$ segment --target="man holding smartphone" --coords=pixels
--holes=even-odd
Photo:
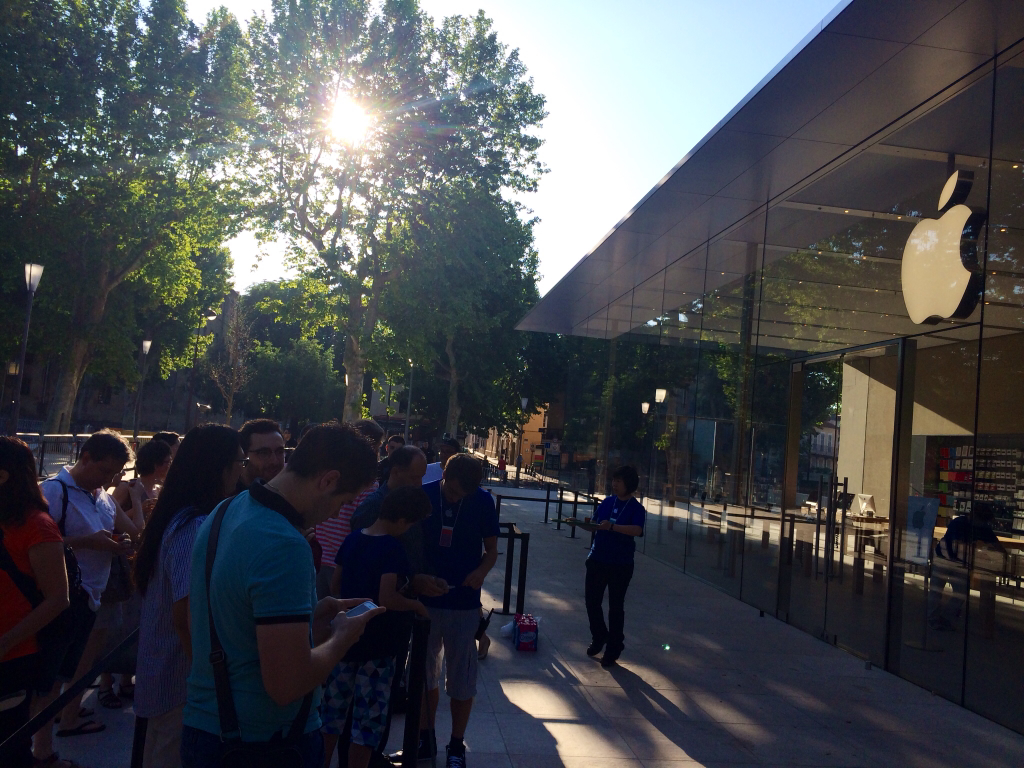
[[[466,750],[463,740],[475,697],[478,660],[476,638],[480,624],[481,590],[484,579],[497,560],[498,520],[493,498],[480,487],[482,470],[479,462],[468,454],[456,454],[446,462],[441,480],[423,486],[432,503],[432,514],[422,524],[427,568],[446,581],[450,589],[445,595],[421,598],[429,611],[431,623],[427,654],[427,689],[428,729],[421,733],[419,758],[436,755],[435,719],[438,706],[442,657],[446,662],[445,690],[451,699],[452,733],[447,749],[446,768],[465,768]]]
[[[348,503],[375,480],[376,452],[353,427],[334,423],[314,427],[302,438],[285,469],[265,485],[255,485],[232,499],[223,514],[207,591],[207,552],[216,511],[201,527],[193,549],[190,610],[194,662],[188,682],[181,753],[184,768],[215,768],[240,737],[246,749],[273,751],[299,725],[298,751],[304,768],[321,768],[324,750],[318,710],[321,683],[362,633],[367,622],[385,609],[375,608],[353,618],[339,613],[364,601],[362,597],[344,602],[331,597],[316,601],[314,564],[303,531],[333,515],[341,503]],[[213,645],[209,621],[212,614],[230,678],[230,694],[237,712],[238,733],[225,733],[221,716],[225,691],[218,691],[211,651]]]

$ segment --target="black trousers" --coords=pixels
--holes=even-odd
[[[590,558],[586,562],[585,600],[592,638],[595,643],[607,643],[607,651],[613,654],[621,653],[624,647],[624,599],[634,568],[634,564],[618,565],[600,562]],[[606,588],[609,596],[608,624],[605,623],[602,605]]]

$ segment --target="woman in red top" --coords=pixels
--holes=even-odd
[[[39,661],[36,633],[52,621],[69,606],[69,593],[62,538],[57,525],[47,512],[48,506],[38,487],[33,453],[22,440],[0,436],[0,544],[9,556],[4,560],[32,579],[43,598],[35,607],[16,585],[6,570],[0,567],[0,717],[0,744],[29,719],[31,696],[40,684]],[[33,766],[31,738],[21,740],[0,756],[0,766]],[[60,766],[60,760],[51,750],[36,760],[35,764]]]

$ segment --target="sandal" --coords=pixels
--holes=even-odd
[[[92,709],[88,709],[82,706],[79,711],[78,715],[80,719],[85,719],[93,716],[96,712]],[[58,714],[54,719],[54,724],[59,724],[61,720],[61,715]]]
[[[134,699],[135,685],[136,684],[132,683],[130,684],[120,684],[118,690],[118,695],[125,698],[130,699]]]
[[[86,720],[74,728],[57,730],[56,736],[61,737],[67,737],[83,735],[90,735],[102,732],[106,729],[106,724],[98,723],[92,720]]]
[[[98,690],[97,697],[98,702],[105,708],[114,709],[121,709],[123,704],[118,696],[114,692],[112,687],[110,688]]]

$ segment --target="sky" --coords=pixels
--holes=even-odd
[[[546,97],[548,115],[537,134],[545,141],[539,156],[550,171],[540,181],[539,190],[520,199],[540,220],[535,230],[543,295],[604,238],[619,220],[770,71],[839,1],[833,0],[420,0],[422,8],[436,20],[455,14],[473,15],[481,8],[492,18],[499,40],[518,51],[534,81],[535,90]],[[235,264],[234,286],[242,292],[251,284],[286,275],[279,247],[264,246],[261,255],[253,237],[244,234],[229,243]],[[225,5],[244,22],[256,11],[269,11],[269,0],[189,0],[189,14],[200,22],[212,7]]]

